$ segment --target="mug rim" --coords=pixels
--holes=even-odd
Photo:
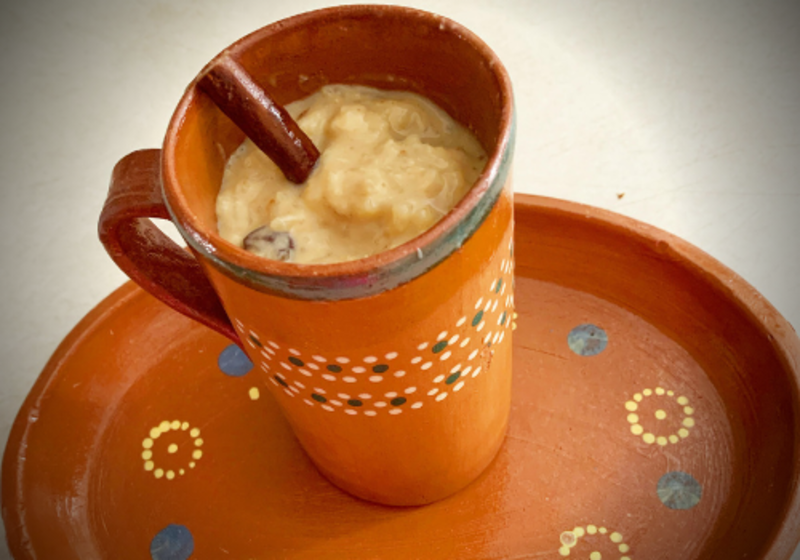
[[[305,12],[264,26],[241,38],[219,53],[209,64],[224,56],[236,56],[270,35],[288,28],[305,26],[333,15],[349,17],[390,14],[435,24],[468,44],[486,61],[497,82],[501,108],[497,139],[487,156],[487,164],[469,191],[449,212],[430,228],[412,239],[394,248],[356,260],[325,264],[310,264],[276,261],[257,256],[225,240],[215,231],[202,230],[199,218],[189,207],[181,189],[174,163],[178,134],[187,112],[199,93],[197,84],[203,72],[199,73],[188,86],[173,114],[165,136],[161,167],[164,200],[175,225],[190,247],[214,263],[225,272],[257,289],[277,292],[304,299],[346,299],[378,293],[406,282],[434,267],[456,250],[478,229],[498,198],[506,181],[512,153],[515,128],[512,91],[510,77],[496,54],[475,34],[459,23],[431,12],[401,6],[381,5],[345,5]],[[438,243],[449,238],[451,243]]]

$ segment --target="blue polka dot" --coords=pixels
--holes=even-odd
[[[194,541],[191,533],[185,526],[176,524],[170,524],[158,533],[153,539],[150,544],[150,552],[152,560],[187,560],[193,552],[194,548]]]
[[[244,352],[236,344],[231,344],[220,353],[218,360],[218,365],[221,371],[226,374],[232,376],[237,377],[245,375],[253,368],[253,364]]]
[[[702,486],[690,475],[683,472],[676,471],[665,474],[659,481],[657,487],[657,493],[660,500],[666,507],[676,510],[687,510],[693,508],[700,502],[702,495]]]
[[[608,341],[607,333],[602,329],[592,324],[584,324],[576,327],[569,333],[567,342],[570,348],[575,354],[586,357],[594,356],[602,352],[606,348]]]

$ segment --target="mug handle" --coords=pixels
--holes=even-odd
[[[98,224],[99,237],[107,252],[123,272],[148,292],[179,312],[222,334],[240,345],[240,340],[216,293],[197,260],[188,251],[181,248],[155,226],[150,218],[171,219],[163,197],[160,176],[161,150],[150,149],[132,152],[120,160],[113,170],[108,193]]]

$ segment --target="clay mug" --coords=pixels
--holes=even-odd
[[[325,265],[305,265],[261,259],[222,239],[217,233],[215,203],[226,161],[245,136],[193,82],[182,97],[167,130],[162,149],[133,152],[117,163],[99,223],[100,239],[114,260],[134,281],[172,307],[237,342],[256,366],[250,375],[262,375],[305,451],[323,474],[342,489],[364,499],[391,505],[420,505],[442,499],[471,483],[490,463],[504,440],[510,406],[513,296],[513,204],[509,170],[513,148],[513,102],[509,77],[495,54],[469,30],[445,18],[417,10],[391,6],[344,6],[302,14],[264,27],[225,49],[281,105],[307,96],[327,83],[352,83],[388,89],[412,91],[428,97],[473,131],[488,153],[488,164],[467,196],[433,228],[400,247],[358,261]],[[191,250],[182,250],[159,231],[148,218],[172,219]]]

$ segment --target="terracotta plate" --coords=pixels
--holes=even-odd
[[[422,508],[387,508],[355,500],[327,483],[304,456],[268,393],[264,378],[225,339],[177,314],[128,283],[94,309],[62,343],[21,408],[3,462],[3,515],[12,552],[19,559],[87,559],[446,558],[550,558],[613,559],[788,558],[800,535],[798,495],[800,412],[797,383],[800,343],[788,323],[746,283],[702,252],[667,234],[607,212],[549,199],[518,197],[514,403],[508,438],[497,460],[479,480],[453,498]]]

